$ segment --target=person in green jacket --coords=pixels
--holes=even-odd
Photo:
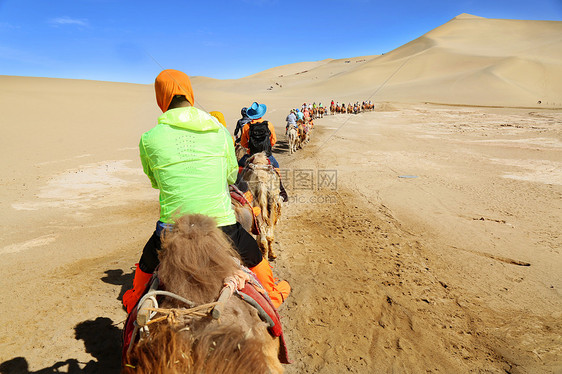
[[[236,220],[228,186],[235,183],[238,171],[238,165],[234,150],[234,145],[228,130],[209,114],[193,106],[194,102],[193,92],[189,78],[185,73],[175,70],[169,69],[161,72],[155,80],[155,87],[157,102],[163,113],[159,118],[156,126],[142,135],[139,145],[141,162],[145,173],[151,182],[153,188],[159,189],[160,216],[153,234],[145,245],[141,258],[136,266],[133,288],[123,294],[123,303],[129,313],[144,293],[147,284],[159,263],[158,253],[161,248],[160,236],[163,230],[172,225],[175,218],[187,214],[202,214],[212,217],[225,234],[230,237],[244,264],[252,270],[265,288],[277,308],[291,291],[288,283],[284,281],[274,283],[270,265],[263,257],[256,241]]]

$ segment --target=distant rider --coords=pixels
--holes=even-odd
[[[243,128],[247,123],[251,121],[251,120],[247,115],[247,108],[243,107],[241,110],[242,119],[241,117],[237,122],[236,127],[234,131],[234,136],[236,140],[236,143],[240,142],[240,138],[238,137],[238,133],[242,133]]]
[[[295,128],[297,128],[297,118],[295,114],[295,110],[293,109],[292,109],[286,119],[287,124],[286,127],[286,133],[291,125],[292,126]]]

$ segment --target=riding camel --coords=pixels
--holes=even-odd
[[[268,299],[260,296],[263,290],[247,268],[241,266],[239,256],[213,219],[202,215],[188,215],[179,218],[173,227],[163,235],[159,267],[145,295],[129,315],[126,321],[123,338],[122,373],[283,373],[282,363],[289,363],[277,312]]]
[[[310,112],[307,110],[305,110],[303,114],[304,114],[304,122],[307,123],[310,121]]]
[[[290,154],[293,154],[297,149],[298,135],[298,131],[292,126],[290,126],[287,133],[288,140],[289,146],[289,150]]]
[[[248,183],[249,189],[254,197],[254,204],[260,208],[262,220],[259,223],[259,233],[257,236],[257,241],[264,256],[269,259],[274,259],[277,257],[273,249],[274,235],[275,227],[281,215],[281,198],[279,194],[280,190],[280,179],[278,173],[269,162],[268,158],[264,152],[260,152],[251,156],[247,161],[241,178]]]
[[[304,125],[304,137],[303,142],[304,144],[308,144],[310,141],[310,136],[311,130],[313,126],[313,122],[312,121],[307,124]]]
[[[297,149],[302,148],[306,144],[307,144],[310,138],[309,137],[309,126],[306,124],[304,124],[300,123],[297,130],[298,134]]]

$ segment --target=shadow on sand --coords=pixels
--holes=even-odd
[[[278,140],[275,145],[274,149],[272,151],[273,154],[281,154],[288,153],[289,149],[288,141],[286,140]]]
[[[28,361],[23,357],[17,357],[0,364],[0,373],[5,374],[37,374],[60,373],[106,373],[111,374],[120,372],[121,358],[121,329],[115,326],[111,319],[104,317],[99,317],[94,320],[88,320],[80,323],[75,326],[75,339],[84,341],[85,351],[93,356],[96,360],[91,360],[86,363],[80,362],[76,359],[72,358],[57,362],[51,366],[35,371],[30,371]]]
[[[105,283],[120,286],[121,288],[120,292],[117,299],[122,301],[123,294],[129,289],[133,287],[134,270],[130,273],[125,274],[122,269],[117,269],[113,270],[108,270],[104,272],[108,274],[100,279]]]

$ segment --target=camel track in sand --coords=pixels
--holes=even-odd
[[[293,293],[281,312],[295,364],[287,368],[288,373],[390,372],[413,372],[416,367],[446,372],[454,368],[460,373],[478,367],[500,373],[509,370],[510,365],[485,342],[479,341],[478,318],[467,310],[465,300],[433,271],[424,246],[411,235],[402,230],[383,205],[376,211],[356,205],[357,201],[352,192],[337,193],[337,202],[318,206],[288,208],[278,234],[279,256],[279,273],[293,284]]]
[[[510,323],[508,316],[515,312],[494,310],[486,305],[485,296],[458,281],[458,276],[440,256],[433,243],[425,242],[416,227],[404,227],[382,201],[370,200],[359,189],[340,187],[334,190],[325,189],[291,190],[289,196],[299,195],[299,201],[285,205],[277,232],[278,257],[275,269],[279,276],[292,282],[293,292],[281,311],[294,364],[287,367],[287,373],[330,373],[353,372],[364,373],[469,372],[514,373],[536,368],[538,372],[550,372],[548,368],[539,370],[536,361],[541,346],[552,353],[553,342],[560,338],[554,331],[537,329],[537,325],[561,326],[555,319],[529,313],[519,314],[517,322]],[[297,169],[322,169],[323,165],[317,157],[317,145],[325,142],[319,140],[290,158],[285,157],[281,165],[293,172]],[[321,138],[328,134],[320,128],[314,135]]]

